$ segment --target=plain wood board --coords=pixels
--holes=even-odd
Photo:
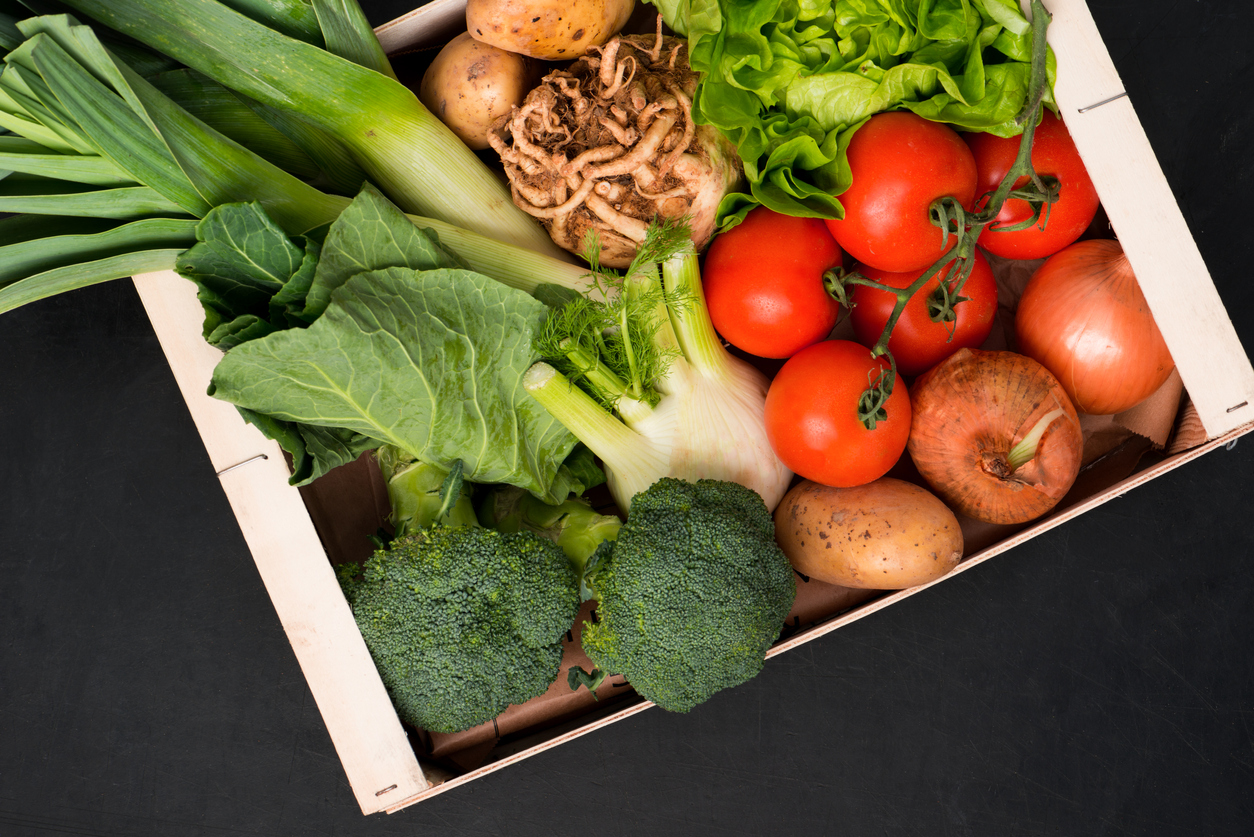
[[[298,489],[288,484],[289,470],[280,447],[243,421],[233,405],[206,395],[206,388],[221,352],[205,343],[201,329],[203,314],[194,285],[171,271],[135,276],[135,285],[245,538],[262,579],[297,658],[363,813],[382,811],[392,801],[423,791],[428,785],[358,629]]]
[[[1047,36],[1057,58],[1055,97],[1063,119],[1083,159],[1111,223],[1118,236],[1209,437],[1215,438],[1254,419],[1254,372],[1140,122],[1086,3],[1082,0],[1044,0],[1053,17]]]

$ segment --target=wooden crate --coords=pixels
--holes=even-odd
[[[221,354],[201,340],[202,311],[191,284],[168,272],[135,277],[135,283],[315,699],[363,813],[395,811],[652,706],[639,696],[621,701],[562,726],[548,728],[510,748],[499,748],[481,767],[456,775],[420,761],[385,691],[334,576],[327,552],[299,490],[288,485],[288,472],[280,448],[241,420],[234,407],[205,395],[206,384]],[[1254,429],[1254,373],[1171,193],[1084,0],[1046,0],[1054,17],[1049,37],[1058,59],[1056,99],[1175,359],[1189,402],[1176,433],[1178,451],[1084,496],[1072,497],[1053,514],[969,555],[955,572],[963,571]],[[439,0],[379,28],[379,37],[389,52],[442,42],[461,28],[464,0]],[[845,612],[825,616],[781,639],[768,654],[777,655],[916,593],[930,585],[884,595]]]

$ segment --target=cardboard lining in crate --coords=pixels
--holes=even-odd
[[[440,754],[440,743],[420,733],[412,739],[397,717],[337,583],[329,561],[353,558],[357,531],[372,531],[386,507],[378,485],[346,472],[342,488],[359,497],[350,510],[331,479],[316,492],[292,488],[281,449],[241,419],[233,406],[205,395],[206,384],[221,354],[201,339],[202,312],[193,285],[167,272],[134,277],[135,283],[333,741],[363,813],[395,811],[653,705],[612,681],[601,688],[607,697],[620,688],[626,695],[594,705],[584,698],[538,725],[520,708],[519,731],[498,741],[494,734],[460,749],[463,763],[478,758],[482,763],[459,774],[417,757],[415,749]],[[1055,97],[1172,353],[1187,397],[1165,453],[1139,460],[1148,445],[1114,446],[1049,517],[1009,532],[983,531],[955,573],[965,570],[1254,429],[1254,373],[1133,110],[1084,0],[1045,0],[1054,17],[1049,38],[1059,61]],[[888,606],[940,581],[891,594],[830,589],[804,592],[784,635],[767,654],[774,656]],[[437,0],[377,30],[389,53],[438,43],[461,28],[464,0]]]

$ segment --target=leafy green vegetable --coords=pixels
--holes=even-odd
[[[463,267],[461,259],[443,245],[434,231],[417,226],[372,187],[367,186],[329,227],[321,244],[312,235],[290,239],[257,204],[227,204],[211,210],[197,228],[200,241],[178,259],[177,271],[197,284],[205,312],[204,333],[208,342],[226,351],[289,328],[301,328],[317,320],[329,304],[334,290],[354,276],[384,268],[419,270]],[[306,423],[238,403],[245,418],[282,445],[294,460],[293,484],[304,484],[386,441],[374,434],[324,423]],[[586,448],[578,445],[554,476],[551,488],[555,501],[570,492],[579,493],[605,479]]]
[[[720,207],[720,220],[741,216],[758,203],[798,216],[841,218],[844,213],[837,196],[851,184],[846,150],[853,132],[874,112],[906,108],[924,117],[963,128],[1013,136],[1022,130],[1014,121],[1027,99],[1032,33],[1015,0],[763,0],[749,4],[725,0],[651,0],[671,27],[688,35],[691,66],[705,75],[694,101],[694,118],[717,126],[738,145],[753,196],[729,195]]]
[[[258,203],[224,204],[211,210],[197,227],[198,243],[178,258],[175,270],[198,285],[198,296],[206,312],[204,332],[208,342],[225,350],[243,341],[239,336],[250,324],[265,325],[265,333],[253,332],[249,337],[262,336],[270,331],[311,323],[313,318],[304,316],[305,301],[302,289],[308,290],[318,259],[319,247],[315,239],[303,237],[304,248],[299,246],[271,220]]]
[[[398,266],[421,270],[444,267],[466,268],[465,263],[453,252],[442,246],[437,236],[428,230],[417,227],[396,207],[374,188],[367,186],[331,226],[327,234],[325,246],[308,294],[307,315],[315,317],[325,310],[333,291],[353,276],[371,270]]]
[[[284,420],[351,430],[382,443],[394,444],[427,462],[449,469],[461,459],[467,478],[475,482],[505,482],[560,501],[570,492],[569,484],[555,485],[559,467],[576,440],[523,390],[520,379],[533,360],[531,342],[548,309],[531,297],[478,274],[458,269],[416,270],[394,267],[355,275],[334,292],[326,312],[309,328],[279,332],[241,345],[229,352],[214,372],[211,392],[234,404]]]

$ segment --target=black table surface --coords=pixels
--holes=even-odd
[[[1249,835],[1254,831],[1254,569],[1250,567],[1254,440],[1213,452],[949,581],[769,662],[760,677],[682,716],[652,709],[391,816],[362,817],[315,706],[132,285],[119,281],[36,304],[0,318],[0,835],[237,835],[546,834],[1155,835]],[[1229,312],[1247,346],[1254,345],[1249,195],[1254,183],[1254,110],[1246,96],[1254,81],[1254,5],[1242,0],[1091,0],[1090,5]],[[404,0],[363,4],[376,24],[407,10]]]

